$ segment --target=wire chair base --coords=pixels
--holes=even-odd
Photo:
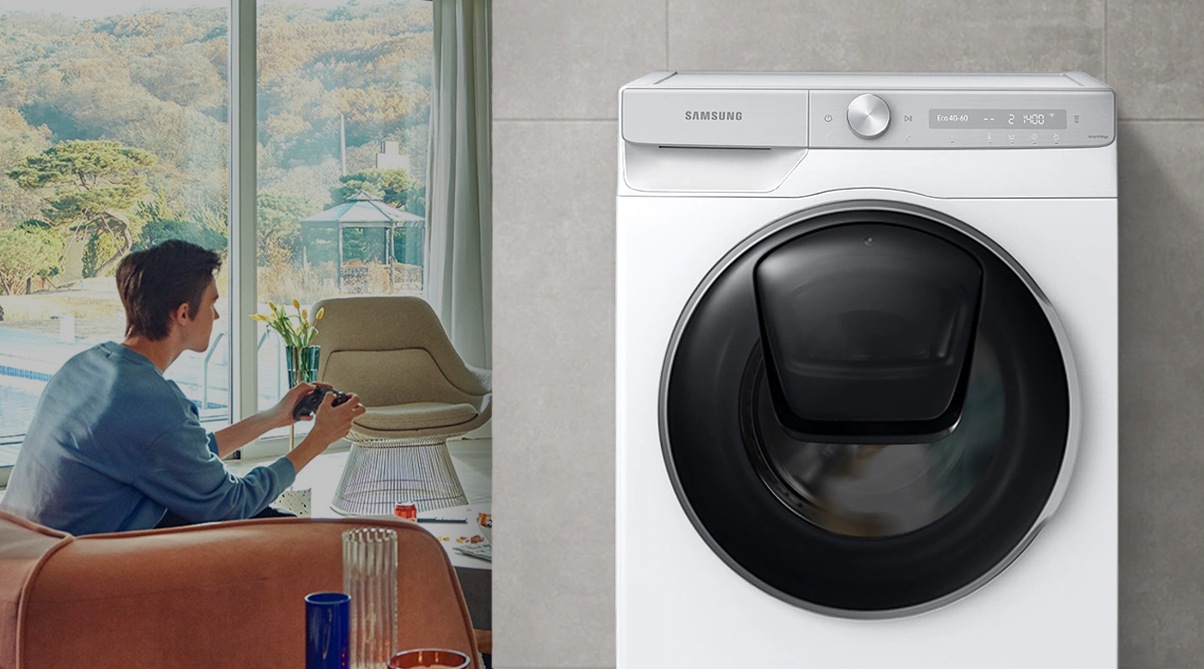
[[[338,513],[351,516],[391,515],[397,502],[414,502],[420,512],[441,508],[469,504],[448,452],[446,438],[400,439],[369,439],[351,433],[348,438],[353,444],[331,506]]]

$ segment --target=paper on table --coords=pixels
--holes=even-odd
[[[491,562],[492,560],[492,543],[484,542],[479,544],[455,546],[453,550],[461,554],[471,557],[477,558]]]

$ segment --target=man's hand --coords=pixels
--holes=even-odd
[[[289,452],[286,456],[292,463],[296,471],[299,471],[315,457],[326,450],[332,443],[346,436],[350,430],[353,419],[367,411],[360,403],[359,396],[350,393],[348,400],[337,407],[333,406],[334,394],[327,392],[317,410],[313,426],[306,437],[297,448]]]
[[[337,407],[333,406],[334,397],[333,393],[327,393],[323,398],[316,413],[314,426],[310,429],[310,437],[314,437],[320,442],[324,444],[323,448],[347,435],[355,418],[364,413],[366,409],[360,402],[359,396],[349,392],[347,401]]]
[[[218,446],[218,457],[224,457],[252,441],[272,429],[289,426],[294,423],[292,412],[298,401],[321,386],[330,387],[327,383],[300,383],[289,391],[276,405],[214,433]],[[313,420],[313,416],[306,416],[300,420]]]
[[[272,427],[287,427],[295,422],[292,413],[297,403],[303,398],[311,393],[319,387],[331,388],[330,384],[320,383],[310,383],[302,382],[288,391],[277,404],[263,412]],[[304,416],[299,420],[306,421],[313,420],[313,416]]]

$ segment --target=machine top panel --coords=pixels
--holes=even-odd
[[[1083,73],[1041,74],[676,73],[658,71],[626,85],[621,92],[620,121],[622,139],[631,144],[665,147],[854,149],[1058,149],[1108,146],[1115,140],[1115,95],[1109,87]]]
[[[704,89],[757,88],[816,89],[869,89],[980,90],[1089,89],[1108,89],[1104,84],[1081,72],[1037,74],[979,74],[957,73],[927,74],[892,73],[800,73],[778,72],[762,73],[660,72],[631,83],[628,87],[650,87]]]

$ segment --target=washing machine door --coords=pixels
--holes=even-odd
[[[737,572],[768,593],[805,608],[847,617],[887,617],[914,614],[951,602],[989,581],[1021,553],[1059,502],[1073,464],[1077,402],[1069,353],[1057,317],[1035,284],[1009,255],[967,224],[930,210],[893,203],[859,202],[800,213],[765,228],[727,256],[700,285],[680,319],[669,348],[661,388],[662,445],[671,480],[686,513],[707,543]]]

